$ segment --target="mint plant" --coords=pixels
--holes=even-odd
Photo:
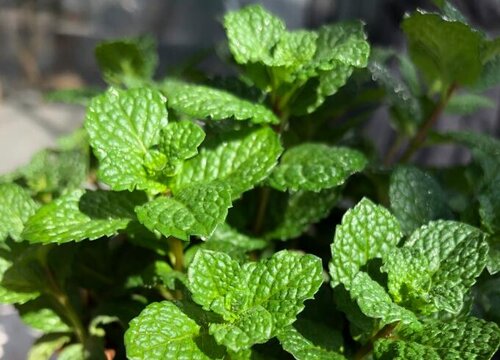
[[[192,65],[180,67],[175,76],[154,78],[157,61],[154,42],[150,37],[107,41],[97,46],[96,57],[109,88],[50,93],[51,100],[74,102],[88,106],[83,128],[59,140],[56,148],[38,152],[30,163],[0,178],[0,302],[14,305],[25,323],[42,333],[28,355],[29,360],[68,359],[457,359],[492,359],[500,344],[500,192],[500,141],[486,134],[467,132],[438,132],[433,129],[443,113],[471,113],[492,103],[480,93],[500,82],[500,42],[473,28],[449,2],[437,1],[433,12],[417,11],[401,20],[410,55],[369,46],[361,21],[342,22],[312,30],[287,31],[284,22],[257,4],[226,14],[222,22],[229,42],[224,55],[234,75],[224,78],[202,74]],[[422,147],[450,144],[467,147],[472,155],[468,164],[424,168],[411,160]],[[395,142],[385,154],[378,151],[361,129],[365,120],[381,103],[389,107],[389,121],[395,131]]]

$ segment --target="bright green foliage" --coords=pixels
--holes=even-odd
[[[202,128],[195,124],[189,121],[182,121],[180,122],[169,123],[162,131],[159,147],[162,154],[164,154],[166,158],[162,168],[158,169],[168,176],[173,176],[179,171],[183,161],[197,155],[198,151],[198,148],[205,138],[205,134]]]
[[[418,328],[412,325],[398,327],[396,333],[396,340],[388,339],[378,340],[375,344],[375,353],[376,359],[446,359],[490,359],[497,349],[500,342],[500,330],[496,324],[487,322],[473,317],[448,321],[432,321]]]
[[[157,63],[156,45],[153,38],[149,37],[144,37],[140,38],[132,38],[103,42],[96,47],[95,52],[96,59],[106,81],[113,85],[124,84],[128,86],[133,86],[140,85],[151,78],[154,73]]]
[[[309,144],[305,143],[287,150],[281,158],[280,163],[274,170],[269,179],[270,186],[282,191],[289,190],[298,191],[296,190],[318,191],[338,186],[344,183],[349,176],[356,172],[360,171],[366,166],[367,160],[360,152],[348,148],[336,147],[330,147],[326,145],[318,144]]]
[[[357,303],[362,312],[369,317],[380,319],[382,324],[390,324],[394,322],[400,321],[403,323],[413,323],[418,321],[415,315],[410,311],[394,303],[383,287],[375,281],[371,279],[369,275],[363,272],[358,272],[350,284],[350,292],[351,296]]]
[[[262,62],[267,65],[273,65],[274,61],[272,51],[285,33],[285,26],[283,22],[266,11],[259,5],[251,5],[237,12],[231,12],[225,15],[224,20],[224,25],[228,37],[230,49],[236,61],[241,64],[254,63]]]
[[[365,198],[358,203],[353,209],[347,211],[342,219],[342,223],[336,227],[334,242],[331,247],[332,259],[329,265],[332,286],[334,287],[342,283],[349,289],[352,281],[362,266],[366,264],[370,259],[382,257],[386,252],[398,243],[402,235],[398,221],[383,207],[375,204],[369,200]]]
[[[214,335],[216,341],[227,346],[230,350],[237,351],[245,349],[256,343],[262,343],[274,336],[284,327],[294,322],[297,314],[302,311],[304,301],[311,298],[322,283],[322,271],[318,257],[284,251],[278,252],[269,259],[256,263],[248,263],[242,266],[226,254],[204,250],[197,253],[189,269],[189,286],[195,301],[206,309],[211,310],[223,316],[225,323],[210,325],[210,333]]]
[[[165,190],[166,186],[156,180],[154,176],[150,176],[146,164],[146,159],[153,146],[158,144],[160,139],[160,130],[167,125],[167,112],[164,98],[159,92],[146,88],[140,88],[128,90],[121,90],[112,88],[103,95],[94,98],[89,106],[85,122],[85,127],[89,135],[90,143],[100,163],[99,178],[114,190],[131,190],[135,189],[148,190],[155,193]]]
[[[408,39],[411,58],[424,74],[429,82],[440,81],[442,90],[453,84],[472,85],[478,78],[481,71],[482,60],[480,56],[480,51],[483,44],[482,35],[462,22],[446,20],[436,14],[429,14],[417,12],[406,18],[403,22],[402,27]]]
[[[425,312],[441,310],[457,313],[461,310],[465,293],[474,283],[476,278],[483,270],[487,262],[488,246],[484,239],[484,235],[478,230],[468,225],[451,221],[435,221],[416,230],[407,241],[401,253],[394,253],[387,257],[387,266],[386,271],[395,273],[389,276],[389,287],[396,299],[403,299],[403,295],[411,302],[416,301],[417,310]],[[406,273],[401,277],[402,268]],[[406,248],[410,248],[409,252]]]
[[[23,230],[25,223],[28,219],[36,210],[38,206],[24,189],[17,185],[13,184],[0,184],[0,218],[2,219],[0,223],[0,241],[4,241],[9,236],[15,240],[18,241],[22,239],[20,236]]]
[[[391,204],[391,209],[398,219],[404,233],[410,233],[417,228],[428,223],[429,221],[448,217],[450,212],[446,204],[446,196],[437,181],[429,175],[414,167],[399,167],[391,174],[391,179],[389,193]]]
[[[198,156],[184,163],[172,186],[174,190],[197,184],[208,183],[215,180],[222,181],[230,186],[232,197],[237,198],[242,193],[250,189],[267,177],[274,166],[282,150],[278,136],[269,128],[264,127],[245,131],[229,134],[222,139],[216,146],[203,148]]]
[[[279,333],[278,338],[281,344],[285,350],[293,355],[295,359],[300,360],[342,360],[347,358],[342,355],[314,344],[313,342],[303,336],[297,329],[292,326],[289,326]]]
[[[40,208],[27,222],[22,237],[32,243],[62,243],[72,241],[80,241],[86,239],[93,240],[105,236],[111,236],[126,228],[135,217],[133,210],[135,206],[145,201],[144,193],[110,192],[85,192],[81,190],[75,190]]]
[[[21,304],[25,303],[30,300],[37,298],[39,296],[38,292],[18,292],[4,286],[2,284],[5,272],[12,266],[12,262],[0,257],[0,303],[7,304]]]
[[[166,237],[173,236],[184,240],[188,240],[190,235],[195,235],[205,238],[211,235],[218,224],[224,222],[228,209],[231,205],[231,196],[229,187],[224,183],[213,182],[208,184],[202,184],[184,188],[175,193],[175,197],[160,197],[141,206],[135,209],[140,222],[151,230],[157,230]]]
[[[132,360],[149,359],[170,359],[175,360],[184,358],[193,360],[210,359],[198,346],[195,340],[200,336],[200,328],[195,321],[191,319],[179,308],[172,302],[165,301],[160,303],[152,303],[143,310],[139,316],[133,319],[128,330],[125,335],[125,345],[127,349],[127,358]]]
[[[194,85],[175,80],[167,80],[162,83],[161,88],[168,98],[168,105],[170,108],[194,118],[217,120],[231,119],[242,120],[250,120],[255,124],[264,123],[275,124],[280,122],[273,112],[262,105],[251,102],[240,98],[228,92],[200,85]]]
[[[265,237],[269,239],[276,239],[285,240],[297,237],[304,233],[310,226],[327,216],[330,211],[339,200],[339,189],[329,189],[317,192],[300,191],[290,194],[284,211],[281,219],[272,230],[265,234]]]

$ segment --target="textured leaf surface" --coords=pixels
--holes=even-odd
[[[134,206],[146,200],[143,193],[113,192],[99,191],[86,193],[82,190],[75,190],[42,207],[31,217],[27,223],[22,236],[32,243],[62,243],[72,241],[80,241],[86,239],[93,240],[105,236],[111,236],[126,228],[130,221],[135,218],[133,211]]]
[[[472,85],[479,77],[481,70],[480,48],[483,42],[481,34],[473,30],[467,25],[458,21],[448,21],[436,14],[414,13],[403,21],[402,27],[408,39],[410,56],[414,62],[424,74],[430,83],[436,80],[441,80],[446,87],[454,83],[462,85]]]
[[[139,221],[151,230],[157,230],[165,236],[173,236],[187,241],[190,235],[196,235],[205,238],[211,235],[218,224],[223,223],[226,217],[228,209],[231,205],[231,197],[229,187],[223,183],[214,182],[210,184],[202,184],[184,188],[176,193],[174,197],[160,197],[137,208],[136,211]]]
[[[161,359],[169,360],[188,359],[198,360],[199,359],[211,359],[202,352],[195,341],[199,334],[200,330],[199,325],[185,314],[172,302],[164,301],[159,303],[153,303],[149,305],[135,318],[130,323],[129,328],[125,334],[125,342],[127,357],[132,360]]]
[[[355,150],[341,147],[332,147],[321,144],[302,144],[286,151],[283,155],[278,166],[273,171],[269,179],[270,186],[282,191],[289,189],[295,191],[299,190],[318,191],[343,184],[349,176],[356,172],[361,171],[366,165],[367,161],[363,154]]]
[[[447,200],[444,193],[439,184],[436,180],[426,173],[414,167],[399,167],[391,174],[391,179],[389,193],[391,204],[391,209],[400,222],[403,232],[407,234],[432,220],[449,217],[450,212],[447,206]]]
[[[437,310],[445,310],[452,313],[457,313],[462,309],[464,295],[473,284],[486,265],[488,253],[488,246],[482,232],[472,226],[452,221],[435,221],[416,230],[406,242],[404,247],[409,247],[424,254],[428,262],[428,271],[432,276],[432,286],[429,290],[429,296]]]
[[[391,215],[388,210],[378,205],[365,198],[358,203],[354,208],[349,210],[343,217],[341,225],[337,225],[334,242],[331,247],[332,255],[332,259],[329,265],[332,286],[334,287],[342,283],[349,289],[350,283],[360,268],[364,265],[371,259],[381,257],[397,244],[402,235],[399,224],[396,218]]]
[[[342,355],[314,344],[313,342],[303,336],[297,329],[292,326],[289,326],[279,333],[278,338],[284,350],[293,355],[295,359],[300,360],[341,360],[346,358]]]
[[[238,11],[227,13],[224,18],[224,24],[229,42],[229,47],[236,61],[241,64],[261,62],[265,64],[273,64],[272,50],[279,41],[285,32],[285,25],[281,20],[266,11],[259,5],[250,5]]]
[[[180,122],[170,123],[162,130],[159,148],[166,157],[166,162],[161,170],[168,176],[173,176],[179,171],[182,161],[190,158],[198,154],[198,148],[205,138],[205,133],[201,127],[189,121],[182,121]]]
[[[273,229],[264,235],[266,239],[276,239],[285,240],[297,237],[304,233],[311,225],[326,217],[339,199],[339,193],[338,189],[328,189],[318,192],[314,192],[300,191],[289,195],[288,201],[282,217]]]
[[[0,242],[5,240],[9,236],[17,241],[21,240],[21,234],[24,228],[24,224],[32,214],[34,214],[38,206],[31,198],[29,194],[21,187],[15,184],[0,184]]]
[[[102,42],[98,44],[95,50],[95,54],[97,62],[107,82],[113,84],[118,84],[123,83],[129,86],[139,85],[143,80],[147,80],[151,78],[154,72],[158,60],[156,52],[156,45],[153,38],[149,37],[143,37],[141,38],[132,38],[115,40]]]
[[[241,193],[250,189],[267,176],[275,165],[282,149],[278,136],[269,128],[254,129],[231,134],[224,138],[215,146],[202,148],[199,155],[185,162],[180,173],[175,177],[174,190],[192,185],[206,183],[216,180],[220,180],[230,185],[233,198],[237,198]]]
[[[421,327],[410,326],[404,327],[397,331],[398,340],[394,341],[386,339],[380,340],[375,343],[375,354],[377,359],[490,359],[500,344],[500,330],[496,324],[471,317],[449,321],[433,321],[425,324]]]
[[[217,120],[221,120],[233,118],[237,120],[249,120],[253,123],[257,124],[261,123],[278,124],[279,120],[272,111],[263,105],[251,102],[240,98],[226,91],[221,90],[200,85],[195,85],[173,80],[168,80],[163,82],[161,88],[168,98],[168,104],[170,108],[195,118]]]
[[[86,119],[84,124],[89,136],[90,143],[100,163],[99,172],[99,178],[114,190],[148,189],[152,192],[159,192],[165,190],[165,186],[148,173],[145,163],[145,159],[149,152],[151,147],[158,144],[160,137],[160,130],[167,125],[167,112],[164,97],[157,91],[146,88],[138,88],[127,90],[121,90],[112,88],[104,94],[93,99],[88,108]]]
[[[383,324],[389,324],[398,321],[405,323],[409,323],[418,322],[418,321],[414,313],[394,303],[383,287],[375,281],[371,279],[369,275],[363,272],[358,272],[352,281],[350,292],[351,296],[357,303],[364,314],[369,317],[380,319]]]
[[[212,324],[209,329],[218,342],[227,346],[234,352],[249,348],[252,344],[264,342],[277,334],[281,329],[295,321],[295,317],[304,307],[303,302],[312,297],[322,283],[322,270],[320,260],[314,256],[282,251],[275,254],[270,258],[256,263],[249,263],[241,266],[227,254],[204,250],[200,250],[195,256],[188,272],[190,288],[194,300],[204,307],[222,315],[226,321],[222,324]]]

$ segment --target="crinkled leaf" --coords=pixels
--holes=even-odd
[[[461,319],[455,319],[448,322],[444,321],[434,321],[427,323],[420,327],[411,326],[402,326],[397,329],[397,340],[381,339],[376,342],[374,351],[376,359],[446,359],[490,359],[496,351],[500,343],[500,330],[496,324],[472,317],[468,317]]]
[[[427,267],[428,271],[432,276],[432,285],[429,289],[429,301],[433,302],[436,310],[443,310],[453,313],[459,312],[462,307],[464,295],[475,282],[476,277],[480,274],[486,265],[488,253],[488,246],[482,232],[472,226],[452,221],[435,221],[416,230],[405,243],[405,247],[409,247],[424,254],[428,262]]]
[[[362,153],[352,149],[341,147],[332,147],[321,144],[306,143],[294,147],[284,152],[279,164],[273,171],[268,180],[271,186],[282,191],[289,190],[298,191],[296,190],[319,191],[343,184],[350,175],[360,171],[366,166],[367,160]]]
[[[205,138],[205,134],[202,128],[194,123],[189,121],[183,121],[179,122],[170,123],[162,130],[159,147],[162,154],[166,155],[166,162],[163,169],[160,169],[168,176],[173,176],[178,172],[183,161],[197,155],[199,146]]]
[[[391,204],[391,209],[400,222],[403,232],[407,234],[419,227],[426,224],[430,221],[442,218],[446,218],[450,216],[450,211],[447,206],[447,200],[445,195],[438,182],[428,174],[415,167],[397,167],[391,176],[389,193]]]
[[[60,334],[46,334],[38,338],[33,345],[29,351],[27,355],[27,360],[50,360],[53,354],[60,349],[67,343],[71,340],[70,335]]]
[[[414,313],[394,303],[383,287],[375,281],[371,279],[369,275],[363,272],[358,272],[352,281],[350,291],[351,296],[357,303],[364,314],[372,318],[377,318],[381,320],[382,324],[388,324],[399,321],[403,323],[409,323],[418,322],[418,321]]]
[[[174,80],[167,80],[162,83],[161,88],[168,98],[168,106],[173,109],[181,113],[186,114],[192,117],[202,119],[221,120],[233,118],[237,120],[249,120],[253,123],[259,124],[261,123],[278,124],[279,120],[272,111],[263,105],[240,98],[226,91],[213,88],[201,85],[196,85]]]
[[[332,258],[329,266],[332,288],[342,282],[348,290],[352,280],[362,266],[366,264],[370,259],[381,257],[385,254],[392,248],[396,246],[402,235],[398,221],[388,210],[364,198],[352,209],[345,213],[341,224],[336,227],[334,242],[331,246]]]
[[[99,178],[114,190],[121,190],[146,189],[154,193],[164,191],[167,187],[158,180],[153,168],[152,174],[145,165],[148,154],[151,156],[152,147],[158,144],[160,139],[160,132],[167,124],[166,100],[158,91],[147,88],[138,88],[127,90],[112,88],[104,94],[93,99],[89,105],[85,122],[85,127],[89,135],[89,140],[95,154],[99,160]]]
[[[104,78],[108,83],[118,85],[123,83],[129,86],[139,85],[144,81],[151,79],[154,73],[158,60],[156,49],[156,43],[152,37],[146,36],[138,38],[127,38],[102,42],[98,44],[95,50],[96,59],[100,69],[104,76]]]
[[[62,243],[72,241],[80,241],[86,239],[93,240],[105,236],[111,236],[124,229],[135,217],[133,210],[134,206],[140,204],[146,200],[144,193],[138,192],[111,192],[105,191],[85,192],[81,190],[75,190],[40,208],[28,221],[22,235],[24,239],[34,243]]]
[[[241,131],[224,136],[219,143],[214,146],[202,148],[199,155],[185,162],[180,172],[176,177],[172,186],[174,190],[193,185],[198,186],[203,183],[208,183],[214,180],[220,180],[230,185],[232,197],[237,198],[244,192],[250,189],[265,178],[276,164],[277,159],[282,152],[282,148],[278,137],[274,131],[267,127],[245,131]]]
[[[227,13],[224,17],[224,23],[229,43],[229,47],[237,63],[243,64],[260,62],[271,65],[274,63],[272,51],[285,32],[285,24],[278,18],[269,13],[260,5],[250,5],[238,11]]]
[[[4,241],[9,236],[16,241],[21,241],[21,235],[25,223],[32,214],[34,214],[39,205],[32,199],[26,190],[15,184],[10,184],[0,184],[0,242]]]
[[[458,21],[449,21],[436,14],[429,14],[417,12],[406,18],[403,22],[402,26],[408,40],[410,55],[413,61],[420,69],[431,84],[437,80],[441,81],[444,89],[453,84],[466,85],[473,85],[478,78],[482,68],[480,53],[483,42],[482,35],[465,24]]]
[[[341,360],[346,359],[343,355],[317,345],[305,337],[293,326],[289,326],[278,334],[278,338],[284,350],[293,355],[295,359],[300,360]]]
[[[285,240],[297,237],[303,233],[313,224],[326,217],[339,199],[339,189],[328,189],[317,192],[300,191],[289,195],[288,200],[281,219],[272,230],[266,233],[264,237],[268,239],[276,239]]]
[[[229,187],[225,183],[213,182],[214,183],[196,185],[184,188],[175,193],[175,197],[160,197],[143,205],[135,209],[139,220],[150,230],[157,230],[165,236],[173,236],[183,240],[188,240],[190,235],[194,235],[205,238],[211,235],[218,224],[223,223],[226,217],[228,209],[231,205],[231,196]]]
[[[248,263],[242,266],[227,254],[205,250],[197,251],[189,270],[189,282],[194,300],[206,308],[224,316],[225,323],[210,325],[210,331],[218,342],[227,346],[234,351],[246,349],[256,343],[262,343],[274,336],[284,327],[294,322],[297,315],[304,307],[303,302],[312,297],[322,283],[322,270],[320,260],[312,255],[301,255],[287,251],[278,252],[268,259],[255,263]]]
[[[130,323],[129,328],[125,334],[125,342],[127,357],[132,360],[148,359],[170,359],[175,360],[184,358],[196,360],[200,359],[211,359],[199,347],[196,341],[200,333],[200,326],[183,312],[172,302],[164,301],[159,303],[153,303],[149,305],[135,318]]]

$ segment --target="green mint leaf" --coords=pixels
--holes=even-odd
[[[161,88],[168,98],[168,105],[170,108],[194,118],[217,120],[231,119],[240,120],[249,120],[253,123],[259,124],[263,123],[278,124],[279,120],[274,113],[263,105],[252,102],[238,97],[226,91],[213,88],[207,86],[190,84],[175,80],[167,80],[162,83]]]
[[[304,309],[303,301],[312,298],[322,283],[322,269],[319,259],[310,255],[301,255],[287,251],[278,252],[268,259],[255,263],[248,263],[242,266],[228,255],[223,253],[204,250],[200,250],[196,254],[190,266],[188,274],[190,287],[194,300],[204,307],[222,315],[226,322],[219,324],[212,324],[209,329],[218,342],[225,345],[234,351],[244,350],[256,343],[262,343],[274,336],[283,328],[294,322],[296,315]]]
[[[283,347],[283,349],[293,355],[295,359],[300,360],[341,360],[346,359],[343,355],[317,345],[316,345],[302,334],[293,326],[289,326],[278,334],[278,339]]]
[[[141,85],[143,82],[151,79],[154,73],[158,60],[156,52],[156,43],[152,37],[143,37],[139,38],[132,38],[108,41],[98,44],[95,50],[95,54],[97,62],[107,82],[114,85],[118,85],[122,83],[129,86]]]
[[[16,307],[23,322],[33,328],[46,332],[71,332],[71,329],[64,321],[51,307],[50,301],[45,298],[41,297],[20,305],[17,305]]]
[[[58,355],[58,360],[84,360],[85,358],[85,352],[84,345],[80,343],[76,343],[66,346]]]
[[[313,224],[326,217],[334,206],[339,200],[340,195],[338,189],[334,188],[315,192],[300,191],[290,194],[285,208],[282,213],[282,217],[275,227],[264,235],[265,238],[272,239],[286,240],[298,237],[306,231]]]
[[[472,226],[452,221],[435,221],[416,230],[405,243],[405,247],[409,247],[424,254],[427,262],[427,273],[432,274],[428,297],[433,303],[435,310],[443,310],[457,314],[462,308],[464,295],[475,282],[476,277],[480,274],[486,265],[488,253],[488,246],[482,232]],[[416,269],[419,273],[422,269]]]
[[[205,133],[201,127],[189,121],[180,121],[182,122],[169,123],[162,131],[159,147],[162,153],[166,156],[164,168],[160,169],[168,176],[173,176],[179,171],[183,161],[192,157],[198,154],[198,148],[205,138]]]
[[[417,12],[406,18],[403,22],[402,27],[408,39],[410,55],[413,61],[421,70],[431,85],[435,81],[440,81],[444,90],[452,84],[471,85],[475,83],[480,74],[482,65],[480,56],[480,52],[483,42],[482,35],[465,24],[457,21],[449,21],[436,14],[429,14]]]
[[[93,99],[89,105],[85,122],[85,127],[89,135],[89,140],[95,154],[100,162],[98,177],[115,191],[136,189],[148,190],[154,193],[164,191],[167,187],[150,175],[145,165],[146,157],[150,152],[151,148],[159,143],[160,137],[160,130],[167,125],[167,112],[164,97],[157,91],[147,88],[139,88],[127,90],[112,88],[104,94]]]
[[[471,93],[463,94],[452,96],[445,109],[447,113],[458,115],[469,115],[474,113],[482,109],[486,108],[490,108],[490,109],[495,107],[495,102],[488,97]]]
[[[377,359],[477,359],[490,359],[496,351],[500,343],[500,330],[496,324],[472,317],[468,317],[461,319],[456,319],[449,321],[432,321],[420,327],[411,326],[402,326],[397,328],[396,335],[397,340],[384,339],[378,340],[375,344],[374,352]]]
[[[37,339],[29,351],[27,355],[27,360],[50,360],[55,352],[59,350],[67,343],[71,340],[70,335],[60,334],[46,334]]]
[[[285,33],[285,25],[281,20],[269,13],[261,5],[250,5],[238,11],[227,13],[224,17],[224,23],[229,43],[229,48],[237,63],[242,64],[263,62],[261,63],[273,65],[274,61],[272,51],[281,38]]]
[[[403,323],[413,323],[418,321],[414,313],[394,303],[383,287],[375,281],[371,279],[369,275],[363,272],[358,272],[352,280],[350,291],[350,295],[357,303],[363,313],[368,317],[380,319],[382,324],[386,325],[400,320]]]
[[[0,218],[2,219],[0,222],[0,242],[5,241],[9,236],[16,241],[20,241],[24,225],[30,216],[33,215],[38,207],[37,203],[33,201],[27,191],[15,184],[10,184],[0,184]]]
[[[480,204],[479,213],[481,218],[481,222],[485,229],[490,233],[500,233],[500,176],[498,176],[487,184],[483,190],[479,193],[478,199]]]
[[[345,213],[341,224],[336,227],[334,242],[331,246],[332,258],[329,266],[332,288],[342,283],[349,289],[351,281],[359,271],[361,267],[367,263],[370,259],[381,257],[385,254],[392,248],[396,246],[402,235],[398,221],[388,210],[364,198],[356,206]]]
[[[172,183],[173,190],[181,189],[188,186],[211,182],[215,180],[219,180],[230,185],[233,199],[238,197],[244,192],[252,188],[258,183],[266,178],[274,166],[282,150],[279,138],[275,132],[267,127],[227,134],[216,146],[202,148],[199,155],[185,162]]]
[[[132,360],[160,359],[173,360],[184,358],[198,360],[211,359],[198,346],[195,340],[200,336],[200,326],[173,303],[166,301],[158,303],[153,303],[147,306],[139,315],[130,322],[129,327],[125,334],[125,342],[127,357]]]
[[[88,239],[93,240],[105,236],[111,236],[124,229],[135,217],[133,208],[146,200],[145,195],[140,193],[96,191],[86,193],[82,190],[75,190],[42,207],[29,219],[23,232],[22,237],[32,243],[61,243]]]
[[[157,230],[165,236],[173,236],[183,240],[188,240],[190,235],[194,235],[205,238],[211,235],[218,224],[223,223],[226,217],[228,209],[231,205],[231,196],[229,187],[224,183],[215,182],[207,184],[202,184],[184,188],[175,193],[175,197],[160,197],[137,208],[136,211],[139,221],[145,225],[149,230]]]
[[[22,304],[27,302],[38,297],[39,293],[35,291],[31,292],[21,292],[15,291],[7,287],[3,286],[4,275],[7,270],[12,266],[12,262],[1,257],[0,258],[0,303],[5,304]]]
[[[445,195],[438,182],[428,174],[415,167],[397,167],[391,176],[389,194],[391,205],[391,209],[400,222],[403,232],[407,234],[432,220],[449,217],[451,214],[446,204],[447,200]]]
[[[294,147],[284,152],[279,164],[273,171],[268,180],[270,185],[275,188],[282,191],[289,190],[298,191],[296,190],[318,191],[342,185],[350,175],[360,171],[366,166],[367,160],[362,153],[352,149],[341,147],[331,147],[326,145],[320,144],[305,143]]]

